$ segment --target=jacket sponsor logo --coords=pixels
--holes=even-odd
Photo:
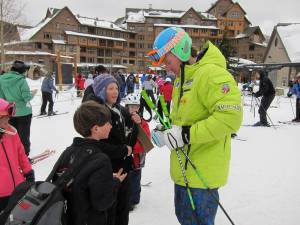
[[[191,80],[186,81],[185,85],[186,87],[190,87],[193,83],[193,79],[189,79]]]
[[[241,111],[241,106],[239,105],[228,105],[220,104],[222,105],[218,105],[217,107],[220,111],[231,110]]]
[[[230,88],[228,84],[224,84],[222,87],[222,93],[226,94],[230,92]]]

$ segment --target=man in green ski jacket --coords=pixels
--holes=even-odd
[[[154,61],[154,65],[165,64],[168,71],[172,71],[176,76],[173,90],[171,114],[172,128],[163,131],[163,142],[171,149],[170,164],[171,177],[175,184],[175,209],[177,217],[181,225],[213,225],[218,205],[218,189],[226,184],[228,176],[231,150],[231,134],[239,130],[242,120],[241,94],[232,76],[226,69],[226,61],[219,49],[210,42],[206,42],[196,60],[191,57],[192,40],[182,28],[171,27],[164,30],[156,37],[152,51],[147,54]],[[194,164],[193,168],[188,160]]]
[[[30,130],[32,115],[32,109],[30,101],[33,97],[30,90],[28,85],[24,73],[30,68],[24,62],[16,60],[13,64],[10,71],[0,76],[0,97],[6,100],[11,103],[15,101],[16,107],[16,111],[15,116],[11,118],[10,122],[17,130],[27,155],[28,157],[30,150]]]

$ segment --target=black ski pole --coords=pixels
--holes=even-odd
[[[262,106],[262,108],[266,114],[270,121],[275,130],[276,130],[276,127],[272,121],[269,115],[265,109],[261,104],[261,101],[257,98],[255,98],[256,103],[258,104],[258,102],[261,108]]]

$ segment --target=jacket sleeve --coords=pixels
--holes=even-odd
[[[54,84],[54,80],[53,79],[49,79],[48,81],[48,85],[50,89],[51,90],[57,91],[55,90],[57,90]]]
[[[32,169],[32,167],[28,159],[28,158],[25,153],[25,150],[22,144],[18,135],[16,133],[15,142],[15,143],[17,147],[18,157],[18,161],[23,174],[24,175],[31,171]]]
[[[269,83],[270,81],[265,78],[260,82],[262,82],[259,87],[259,91],[255,93],[255,97],[259,97],[264,95],[264,94],[268,93],[268,92],[270,88],[270,83]]]
[[[101,142],[100,140],[100,142],[102,145],[102,151],[111,159],[121,159],[126,157],[128,153],[128,150],[126,145],[115,145],[107,143]]]
[[[117,181],[113,178],[113,173],[111,165],[109,159],[107,157],[103,158],[103,159],[101,164],[95,172],[91,174],[88,181],[89,195],[91,203],[94,209],[98,211],[104,211],[111,207],[114,202],[117,193],[116,188],[118,185]]]
[[[30,90],[28,85],[25,79],[24,79],[21,84],[20,89],[22,97],[23,98],[25,102],[29,102],[33,97]]]
[[[241,94],[232,76],[226,71],[222,69],[211,66],[208,68],[202,68],[207,70],[196,83],[198,92],[199,104],[203,104],[208,111],[209,116],[205,119],[199,121],[190,127],[190,140],[191,144],[196,143],[206,143],[221,139],[228,135],[237,131],[241,125],[242,119]]]

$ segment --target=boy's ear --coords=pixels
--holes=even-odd
[[[96,125],[94,125],[91,129],[91,133],[93,133],[97,131],[98,130],[98,126]]]

